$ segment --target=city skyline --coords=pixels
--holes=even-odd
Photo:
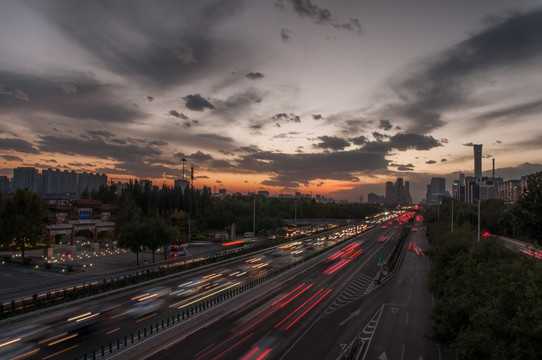
[[[370,3],[297,0],[259,1],[157,1],[116,1],[73,3],[46,1],[3,1],[0,5],[0,173],[11,177],[13,168],[25,166],[107,174],[113,181],[134,178],[152,179],[158,184],[182,178],[183,166],[194,167],[196,185],[242,192],[266,190],[272,193],[312,193],[354,201],[371,193],[382,194],[386,182],[401,178],[409,182],[414,202],[425,198],[426,186],[432,177],[446,178],[447,190],[459,173],[474,175],[473,144],[483,144],[482,175],[492,174],[491,159],[496,159],[496,176],[508,180],[542,170],[541,80],[542,48],[542,8],[536,0],[438,4],[430,1]]]

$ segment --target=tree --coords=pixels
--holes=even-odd
[[[527,185],[523,192],[514,209],[514,216],[519,228],[520,232],[530,238],[537,241],[540,244],[542,244],[542,218],[542,172],[538,172],[530,175],[527,178]]]
[[[117,191],[117,186],[114,184],[109,185],[111,186],[105,185],[100,185],[99,189],[97,191],[95,190],[92,191],[91,196],[94,199],[101,201],[101,203],[106,204],[115,204],[117,197],[116,193]]]
[[[36,193],[31,192],[26,189],[18,189],[12,197],[5,200],[0,209],[0,226],[1,230],[0,235],[3,244],[17,248],[21,248],[23,260],[25,256],[25,247],[34,245],[39,241],[46,237],[47,231],[45,220],[44,200]]]
[[[136,266],[139,266],[139,252],[142,246],[145,239],[145,234],[141,232],[141,224],[135,223],[129,223],[124,226],[122,231],[119,237],[119,245],[123,247],[128,248],[136,254]]]
[[[159,218],[154,218],[151,223],[152,224],[153,236],[149,240],[147,247],[153,251],[153,264],[155,257],[155,251],[159,248],[173,243],[179,236],[178,230],[174,227],[169,225],[163,220]],[[168,259],[167,258],[167,254],[164,250],[164,260]]]

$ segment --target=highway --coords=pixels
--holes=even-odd
[[[46,309],[26,318],[23,335],[16,345],[33,345],[34,358],[38,359],[83,357],[96,349],[109,348],[126,337],[147,330],[151,331],[151,326],[172,315],[180,315],[184,304],[187,312],[195,307],[186,305],[201,299],[227,292],[231,292],[233,288],[240,287],[275,270],[280,269],[328,246],[332,246],[343,240],[347,233],[344,229],[342,236],[332,236],[324,241],[313,241],[310,245],[306,242],[295,241],[279,250],[271,249],[265,254],[258,254],[244,257],[234,262],[205,268],[179,276],[173,276],[168,280],[155,285],[137,286],[132,291],[110,296],[98,302],[71,304],[60,310]],[[148,294],[148,287],[157,287],[168,290],[158,296],[158,300]],[[8,324],[1,329],[6,335],[12,329]],[[191,322],[200,320],[200,316],[193,316]]]
[[[245,257],[234,262],[203,269],[153,285],[151,290],[139,287],[98,302],[85,303],[42,314],[26,324],[41,330],[35,336],[22,339],[23,345],[34,345],[27,353],[31,359],[72,359],[77,358],[136,359],[297,359],[301,358],[336,359],[348,351],[355,358],[441,359],[437,348],[424,338],[429,328],[428,310],[432,305],[432,299],[425,287],[428,262],[423,252],[427,245],[424,231],[410,232],[400,266],[393,276],[385,277],[381,285],[375,285],[375,280],[380,278],[377,257],[388,258],[399,241],[402,228],[397,222],[390,221],[357,235],[347,229],[324,237],[317,236],[301,241],[292,241],[281,248]],[[304,256],[311,259],[275,276],[275,272],[297,264]]]
[[[391,253],[400,236],[400,226],[390,226],[385,228],[378,227],[350,240],[321,257],[292,272],[287,273],[264,284],[246,297],[228,306],[228,311],[186,331],[177,331],[170,336],[164,336],[155,344],[146,344],[144,354],[146,359],[169,359],[173,358],[202,360],[207,359],[277,359],[284,355],[288,356],[292,341],[302,338],[305,331],[320,317],[346,299],[360,297],[375,289],[373,282],[379,271],[377,263],[377,254],[387,258]],[[306,355],[313,349],[301,349],[301,353],[290,352],[293,358],[321,358],[321,352],[312,357]],[[119,353],[117,358],[121,358],[125,354]],[[314,337],[311,342],[314,347]]]

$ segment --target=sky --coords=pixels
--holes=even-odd
[[[297,192],[353,201],[366,200],[368,192],[384,195],[386,181],[408,180],[414,202],[423,199],[431,177],[445,177],[448,191],[459,173],[474,175],[473,144],[483,144],[483,175],[489,175],[495,158],[496,175],[508,180],[542,170],[542,6],[539,0],[436,1],[432,0],[214,0],[102,1],[0,0],[0,175],[12,176],[12,168],[23,166],[104,173],[112,180],[151,179],[158,186],[183,176],[194,166],[194,186],[245,193],[266,190],[272,195]]]

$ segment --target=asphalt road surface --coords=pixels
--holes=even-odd
[[[308,348],[304,346],[297,350],[290,350],[293,343],[299,339],[303,339],[306,330],[329,310],[340,306],[340,302],[364,296],[375,289],[373,282],[379,271],[377,256],[381,255],[386,259],[399,239],[400,229],[392,227],[384,229],[379,227],[361,235],[331,251],[323,257],[292,273],[263,285],[245,302],[231,305],[229,312],[187,333],[181,333],[171,338],[168,343],[162,344],[146,354],[148,359],[246,359],[276,359],[285,356],[295,359],[322,359],[324,353],[314,350],[315,345],[319,345],[321,337],[327,336],[325,332],[310,336]]]

